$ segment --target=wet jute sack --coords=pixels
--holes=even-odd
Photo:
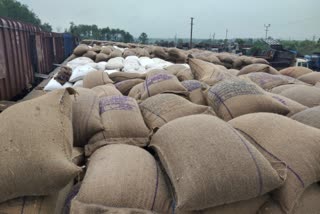
[[[281,177],[278,173],[256,148],[253,146],[233,128],[225,122],[216,117],[205,115],[194,115],[177,119],[170,122],[161,127],[154,135],[151,141],[150,146],[156,153],[170,180],[174,193],[177,208],[184,211],[201,210],[221,205],[254,198],[262,195],[278,187],[283,183],[285,176],[285,171]],[[279,164],[279,172],[285,168],[283,164]]]
[[[286,117],[280,115],[267,113],[257,113],[246,115],[234,119],[228,122],[236,129],[269,160],[271,164],[281,161],[287,165],[288,171],[287,178],[283,186],[276,190],[272,194],[273,198],[280,203],[282,209],[287,213],[291,213],[303,193],[308,186],[320,180],[320,166],[319,168],[320,158],[319,154],[320,150],[320,130],[303,124]]]
[[[73,136],[72,127],[72,102],[69,94],[75,91],[69,88],[52,92],[37,98],[14,105],[0,114],[0,125],[0,164],[1,168],[0,177],[0,202],[23,196],[32,196],[49,195],[57,192],[69,183],[77,174],[81,172],[81,169],[71,162]]]
[[[117,145],[110,145],[100,148],[91,156],[87,172],[78,194],[73,200],[71,206],[71,213],[78,213],[88,205],[93,205],[92,209],[94,210],[94,206],[133,208],[153,211],[161,213],[170,213],[172,209],[171,206],[172,200],[162,172],[152,155],[145,150],[135,146],[121,144]]]

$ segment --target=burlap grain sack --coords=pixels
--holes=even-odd
[[[83,82],[83,87],[85,88],[89,88],[89,89],[93,88],[97,86],[108,84],[112,84],[113,82],[109,77],[107,73],[103,71],[94,71],[89,73],[84,77]]]
[[[54,78],[54,79],[62,85],[63,85],[67,82],[68,82],[72,74],[72,69],[70,67],[66,66],[61,66],[60,70]]]
[[[58,191],[69,183],[82,170],[72,163],[71,158],[73,136],[71,119],[72,115],[72,102],[69,93],[75,93],[71,88],[52,92],[35,99],[17,104],[7,109],[0,114],[0,148],[0,165],[1,169],[0,176],[0,202],[27,195],[37,196],[42,195],[49,195]]]
[[[118,57],[122,57],[122,52],[120,50],[116,49],[112,51],[109,56],[110,59]]]
[[[90,139],[88,144],[85,149],[86,155],[91,155],[95,150],[104,145],[109,144],[129,144],[143,147],[147,145],[149,141],[149,130],[145,124],[137,102],[133,98],[125,96],[110,96],[108,97],[104,97],[100,99],[100,113],[102,121],[104,126],[104,130],[98,133]]]
[[[138,84],[131,89],[128,95],[128,96],[133,98],[137,100],[141,100],[141,96],[144,90],[144,83],[139,83],[141,84]]]
[[[159,59],[164,59],[164,60],[168,59],[168,53],[163,49],[165,48],[159,47],[154,47],[153,52],[153,53],[155,56],[156,57],[161,58]]]
[[[311,72],[313,73],[309,73],[301,76],[297,79],[299,80],[309,84],[314,85],[318,82],[320,82],[320,73],[318,72]]]
[[[79,45],[74,49],[73,54],[75,54],[77,56],[81,56],[87,52],[88,50],[89,52],[89,48],[88,46],[84,44],[81,44]]]
[[[191,70],[194,75],[195,79],[199,80],[209,85],[214,85],[223,80],[236,78],[235,76],[227,72],[226,68],[222,69],[216,65],[201,60],[190,58],[189,59],[189,64],[191,68]],[[225,69],[226,71],[223,70]]]
[[[110,55],[111,53],[114,49],[112,46],[106,46],[101,48],[101,52],[99,53],[102,53],[106,55]]]
[[[217,55],[212,54],[206,55],[208,54],[192,54],[192,55],[194,58],[208,62],[210,62],[214,64],[218,64],[219,65],[223,63],[215,56]]]
[[[252,61],[253,64],[265,64],[269,65],[270,64],[266,59],[260,58],[254,58]]]
[[[292,84],[300,84],[300,81],[297,80],[288,76],[282,75],[273,75],[268,73],[260,72],[253,72],[255,73],[250,73],[239,77],[246,77],[258,85],[262,88],[266,90],[271,90],[276,87],[283,85]]]
[[[319,199],[320,195],[320,189],[319,184],[314,184],[310,186],[309,186],[305,192],[303,194],[300,199],[297,203],[293,211],[292,210],[292,214],[307,214],[305,213],[312,214],[318,214],[320,209]],[[278,203],[273,201],[269,201],[263,206],[259,212],[259,214],[283,214],[284,212],[281,208]]]
[[[185,52],[181,50],[176,48],[172,48],[168,50],[168,60],[173,62],[176,63],[186,63],[187,57],[188,56],[184,53]]]
[[[204,90],[208,87],[206,84],[196,80],[187,80],[180,83],[188,90],[189,94],[188,96],[190,101],[196,104],[201,105],[207,105],[207,101],[205,96],[204,95],[203,90]]]
[[[119,82],[131,79],[145,79],[146,75],[147,74],[133,73],[117,72],[115,72],[111,74],[110,73],[109,78],[112,80],[116,83]]]
[[[278,71],[269,65],[263,64],[253,64],[246,66],[241,69],[238,75],[242,75],[251,73],[256,72],[262,72],[276,75],[281,73],[278,72]]]
[[[280,70],[280,73],[283,75],[289,76],[295,78],[297,78],[301,76],[306,74],[314,72],[311,69],[303,67],[290,67],[288,68],[287,68]]]
[[[314,86],[318,88],[320,88],[320,82],[317,82]]]
[[[99,110],[99,97],[95,94],[93,90],[81,88],[77,88],[78,94],[74,100],[73,104],[72,119],[73,126],[74,146],[78,147],[82,147],[87,144],[90,138],[95,134],[103,130],[103,125],[100,117]]]
[[[144,101],[140,104],[140,108],[145,121],[148,127],[151,129],[159,128],[170,121],[182,117],[192,115],[200,114],[215,115],[215,114],[211,107],[206,106],[198,105],[192,103],[186,99],[177,95],[171,94],[160,94],[149,98]]]
[[[176,78],[177,77],[179,81],[192,80],[194,79],[194,76],[192,72],[191,73],[191,69],[187,68],[185,69],[180,71],[176,74]]]
[[[231,81],[223,81],[213,86],[206,91],[206,95],[208,104],[212,107],[219,117],[227,121],[242,115],[251,113],[260,112],[270,112],[285,115],[289,114],[289,109],[284,105],[268,96],[263,90],[253,83],[243,80],[233,80]]]
[[[297,85],[297,86],[287,89],[281,92],[280,95],[284,96],[304,105],[311,108],[312,107],[319,106],[320,104],[320,88],[309,86],[301,85]]]
[[[297,121],[310,126],[320,129],[320,106],[318,106],[316,107],[310,108],[300,112],[292,116],[291,118]]]
[[[289,110],[289,112],[286,116],[290,117],[295,114],[297,113],[305,110],[309,108],[308,107],[301,104],[295,101],[283,96],[277,94],[269,93],[268,93],[272,98],[278,101],[282,104],[286,106]]]
[[[132,80],[127,80],[116,83],[115,86],[123,95],[128,95],[130,91],[134,86],[144,82],[144,80],[142,79],[130,79]]]
[[[229,64],[233,64],[233,59],[229,53],[219,53],[221,54],[217,54],[216,56],[219,60],[225,64],[225,63]]]
[[[287,85],[282,85],[275,87],[271,89],[271,92],[276,94],[280,94],[284,91],[290,88],[293,88],[297,86],[296,84],[285,84]]]
[[[240,70],[234,69],[228,69],[228,72],[235,76],[237,76],[239,74]]]
[[[108,85],[103,85],[92,88],[92,89],[99,98],[100,98],[108,96],[121,95],[123,94],[112,84],[106,84]]]
[[[187,67],[183,64],[173,64],[175,65],[171,65],[169,66],[164,68],[164,70],[169,71],[171,74],[176,75],[181,71],[185,70]]]
[[[99,63],[97,62],[102,62],[102,61],[106,62],[110,59],[109,55],[107,55],[101,52],[102,53],[97,54],[95,60],[95,62]]]
[[[120,144],[122,145],[111,145],[103,147],[98,150],[91,156],[87,172],[78,194],[72,201],[71,209],[71,213],[79,213],[82,209],[86,209],[87,205],[110,207],[120,207],[142,209],[163,213],[170,213],[172,209],[171,206],[172,201],[164,177],[160,168],[154,158],[146,151],[138,147]]]
[[[91,51],[93,51],[97,53],[100,53],[102,49],[102,47],[98,45],[94,45],[90,50]]]
[[[278,201],[284,211],[291,213],[291,212],[306,188],[310,185],[320,180],[320,171],[319,164],[320,158],[319,154],[320,146],[320,130],[295,121],[289,118],[274,114],[266,113],[256,113],[242,116],[231,121],[229,123],[241,133],[245,137],[269,160],[271,164],[276,161],[280,161],[285,162],[288,167],[288,175],[284,185],[272,193],[274,199]]]
[[[249,199],[262,195],[278,187],[283,183],[284,177],[279,176],[278,172],[272,168],[269,162],[250,143],[228,124],[216,117],[204,115],[194,115],[177,119],[168,123],[162,127],[156,132],[151,141],[151,148],[155,150],[171,182],[175,197],[177,207],[181,210],[201,210],[221,205]]]
[[[64,203],[70,191],[71,191],[73,182],[71,182],[65,187],[60,191],[48,196],[28,196],[22,197],[5,202],[0,205],[0,213],[3,214],[61,214],[64,206]]]
[[[243,66],[243,62],[241,58],[239,57],[237,57],[233,62],[233,64],[232,65],[234,69],[241,69]]]
[[[137,56],[136,52],[134,50],[130,49],[126,49],[123,53],[122,56],[125,58],[129,56]]]
[[[88,51],[82,56],[86,57],[91,58],[89,59],[95,60],[96,58],[97,53],[93,51],[90,50]]]
[[[160,73],[158,74],[152,75],[147,77],[144,83],[144,90],[141,96],[142,101],[143,100],[155,95],[163,93],[173,93],[185,95],[189,95],[187,91],[182,85],[179,81],[176,76],[169,74],[164,73]]]

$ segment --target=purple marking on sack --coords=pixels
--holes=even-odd
[[[278,101],[287,106],[287,104],[285,100],[281,99],[281,98],[276,96],[272,96],[272,98],[276,99]]]
[[[191,92],[197,89],[202,88],[202,86],[201,82],[194,80],[186,80],[188,81],[183,81],[182,84],[189,92]]]
[[[174,78],[174,76],[169,74],[158,74],[153,76],[152,75],[149,79],[148,77],[145,82],[146,82],[146,86],[148,87],[156,83],[158,83],[164,81],[169,80]]]
[[[117,95],[119,96],[111,96],[105,97],[101,99],[99,104],[100,114],[102,114],[106,112],[107,111],[121,110],[122,111],[134,111],[138,110],[137,106],[136,101],[132,98],[125,96]]]

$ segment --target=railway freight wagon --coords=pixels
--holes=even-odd
[[[31,88],[35,82],[36,74],[48,74],[54,67],[54,63],[60,63],[71,54],[77,42],[76,38],[69,34],[44,32],[39,27],[32,25],[9,19],[0,17],[0,100],[9,100],[13,99],[18,95]]]

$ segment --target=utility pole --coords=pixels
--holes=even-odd
[[[192,45],[193,33],[193,27],[194,23],[193,22],[194,18],[192,16],[191,18],[191,27],[190,40],[189,48],[192,49]]]
[[[265,39],[268,39],[268,33],[269,29],[271,26],[271,24],[269,24],[265,25],[267,24],[264,25],[266,33]]]
[[[175,47],[177,47],[177,34],[175,34],[174,41]]]
[[[225,40],[229,39],[228,38],[228,29],[226,29],[226,35]]]

